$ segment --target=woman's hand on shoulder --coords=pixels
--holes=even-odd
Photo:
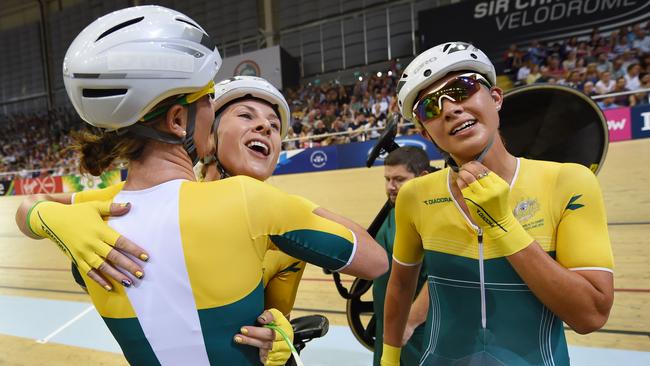
[[[108,278],[127,287],[132,284],[133,279],[121,271],[125,271],[138,278],[144,277],[144,271],[140,265],[126,255],[128,254],[143,261],[149,260],[148,254],[140,247],[111,228],[103,219],[108,216],[120,216],[128,213],[130,209],[130,204],[119,204],[108,201],[94,201],[69,205],[47,201],[39,201],[32,205],[26,218],[27,225],[34,235],[43,238],[48,238],[56,244],[70,259],[78,268],[80,272],[85,274],[107,290],[111,290],[112,286]]]

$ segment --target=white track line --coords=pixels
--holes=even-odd
[[[45,337],[41,339],[36,340],[37,343],[44,344],[48,342],[49,342],[49,340],[80,319],[92,310],[95,308],[91,305],[83,311],[70,320],[54,331]]]

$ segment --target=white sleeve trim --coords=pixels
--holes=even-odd
[[[74,204],[75,203],[75,199],[76,193],[77,192],[72,193],[71,198],[71,204]]]
[[[346,264],[344,265],[340,268],[333,271],[334,272],[339,272],[343,270],[349,266],[353,260],[355,256],[357,249],[358,244],[358,240],[356,235],[352,230],[348,229],[352,234],[354,240],[352,253]]]
[[[577,267],[573,268],[569,268],[569,270],[574,271],[603,271],[613,273],[613,270],[605,267]]]
[[[406,266],[407,266],[411,267],[416,266],[422,263],[422,260],[419,261],[415,263],[410,263],[402,262],[395,258],[394,254],[393,256],[393,260],[394,260],[401,265]]]

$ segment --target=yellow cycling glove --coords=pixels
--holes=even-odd
[[[120,235],[106,224],[102,217],[110,215],[111,201],[97,201],[68,205],[47,201],[39,201],[32,206],[27,215],[27,225],[33,233],[42,238],[48,238],[57,244],[62,251],[67,255],[78,268],[80,272],[85,274],[89,272],[91,268],[98,268],[112,249]]]
[[[294,335],[292,326],[289,321],[279,310],[273,308],[268,310],[273,315],[274,321],[271,323],[264,326],[273,329],[275,332],[275,337],[272,348],[269,352],[265,364],[267,366],[278,366],[285,365],[292,353],[293,349],[293,337]]]
[[[380,363],[381,366],[400,366],[400,360],[401,348],[388,345],[384,343],[383,346],[382,355]]]
[[[472,218],[482,229],[485,236],[490,238],[495,245],[499,247],[505,256],[511,255],[525,248],[535,240],[527,233],[514,216],[508,204],[509,190],[509,185],[495,173],[489,171],[489,174],[473,182],[467,187],[461,190]]]

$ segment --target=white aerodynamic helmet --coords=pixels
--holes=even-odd
[[[215,46],[203,28],[184,14],[161,6],[136,6],[112,12],[92,22],[77,36],[68,49],[63,62],[63,74],[66,91],[75,109],[86,122],[97,127],[113,130],[133,125],[162,100],[171,96],[196,92],[205,88],[213,79],[221,65],[222,60]]]
[[[219,82],[215,86],[215,111],[219,114],[226,107],[237,100],[247,98],[260,99],[272,105],[274,109],[278,114],[281,121],[281,137],[285,138],[288,132],[290,115],[290,110],[286,100],[280,91],[265,79],[253,76],[236,76]]]
[[[406,120],[413,121],[420,127],[413,115],[413,107],[415,100],[420,92],[449,73],[457,71],[475,71],[487,78],[491,85],[496,85],[496,74],[494,66],[486,55],[480,50],[471,44],[463,42],[447,42],[433,47],[418,55],[405,69],[397,86],[398,102],[401,113]]]

